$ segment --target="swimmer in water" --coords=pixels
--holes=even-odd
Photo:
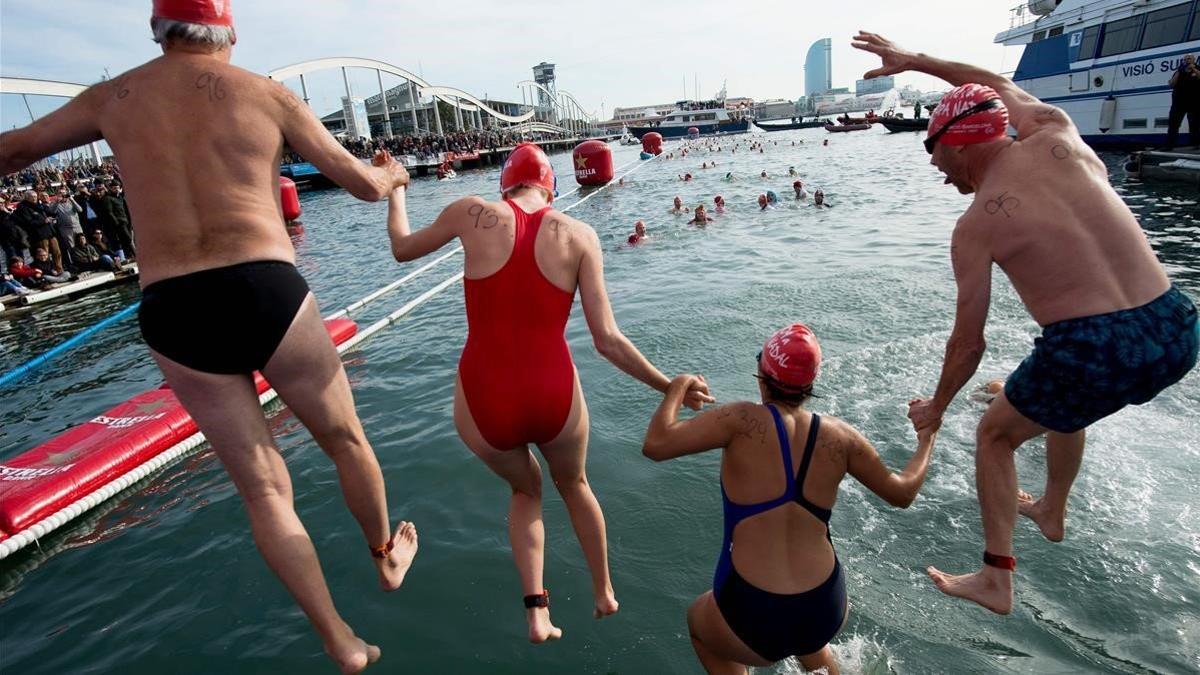
[[[453,410],[455,426],[465,445],[511,487],[508,528],[514,560],[519,574],[530,642],[538,643],[561,637],[562,631],[551,622],[548,593],[543,583],[545,533],[542,517],[542,470],[528,445],[537,445],[568,511],[590,573],[594,618],[602,618],[619,610],[609,573],[604,516],[586,478],[585,463],[590,417],[563,332],[577,292],[597,351],[626,374],[663,393],[670,381],[619,331],[603,281],[603,257],[598,236],[591,227],[552,208],[556,183],[549,160],[539,146],[525,142],[514,149],[503,165],[500,183],[502,201],[492,202],[474,195],[452,202],[428,228],[410,232],[403,188],[390,195],[388,230],[394,258],[401,262],[422,258],[458,238],[464,250],[467,341],[459,363]],[[685,395],[685,404],[697,409],[712,401],[705,386]]]
[[[831,207],[831,205],[825,203],[825,195],[821,189],[817,189],[813,195],[813,205],[819,208],[824,207]]]
[[[673,207],[669,211],[669,213],[677,215],[685,214],[687,210],[684,206],[682,199],[678,195],[674,197]]]
[[[829,139],[824,139],[823,144],[823,146],[829,146]]]
[[[644,440],[643,455],[658,462],[721,448],[719,483],[723,493],[725,524],[712,589],[698,597],[687,610],[687,623],[696,655],[708,673],[747,673],[745,666],[765,667],[794,655],[807,671],[840,672],[829,643],[840,631],[848,618],[847,573],[833,545],[828,523],[841,483],[850,476],[891,506],[905,509],[914,502],[925,480],[937,430],[929,427],[917,433],[917,449],[900,472],[892,473],[869,441],[846,421],[806,410],[818,377],[821,354],[816,338],[806,326],[796,323],[773,334],[758,357],[757,373],[760,402],[743,401],[725,404],[680,422],[677,412],[687,392],[705,381],[696,375],[676,376],[651,421]]]
[[[725,180],[729,182],[733,182],[737,179],[736,178],[732,172],[727,172],[726,177],[725,175]]]
[[[691,225],[703,226],[710,222],[714,222],[714,219],[707,215],[706,209],[702,203],[695,208],[694,218],[687,223]]]
[[[709,167],[707,163],[705,162],[703,162],[701,168],[702,169],[708,169]]]
[[[768,203],[770,205],[773,207],[777,206],[778,202],[778,195],[769,189],[766,194]]]
[[[794,177],[798,175],[797,171],[795,170],[794,166],[789,166],[788,172],[788,176],[790,177]]]
[[[716,195],[714,198],[715,212],[720,214],[725,212],[725,201],[722,195]]]
[[[635,231],[628,238],[628,244],[632,246],[641,243],[649,238],[644,222],[638,219],[635,223]]]
[[[770,206],[768,198],[766,194],[759,194],[757,198],[757,202],[759,206],[761,211],[767,210]]]
[[[797,180],[792,183],[796,201],[800,201],[807,200],[808,194],[803,185],[801,180]]]
[[[983,567],[975,573],[952,575],[930,566],[927,573],[940,592],[971,601],[999,614],[1009,614],[1013,603],[1013,533],[1018,513],[1032,519],[1049,541],[1063,539],[1068,496],[1084,454],[1086,428],[1130,404],[1146,404],[1193,369],[1200,344],[1195,303],[1172,284],[1135,215],[1110,184],[1105,164],[1083,140],[1073,120],[1061,109],[1038,100],[1006,77],[975,67],[908,51],[876,34],[859,32],[852,46],[879,56],[882,63],[866,78],[915,71],[941,78],[954,86],[931,115],[925,144],[931,162],[961,194],[973,194],[974,201],[957,222],[950,241],[958,297],[954,322],[934,396],[910,402],[909,416],[917,429],[940,426],[945,410],[978,367],[985,352],[984,332],[990,304],[993,266],[1002,268],[1043,333],[980,420],[975,436],[976,483],[984,533]],[[1021,499],[1014,457],[1023,442],[1046,433],[1047,481],[1042,498]],[[1062,264],[1064,251],[1071,255],[1070,265]],[[1005,134],[1010,126],[1016,129],[1016,139]],[[1104,550],[1089,554],[1104,559]]]
[[[764,179],[768,179],[769,178],[768,174],[766,170],[763,170],[760,175],[760,178]]]

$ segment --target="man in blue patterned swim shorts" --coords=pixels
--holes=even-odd
[[[1082,460],[1086,427],[1128,405],[1145,403],[1182,378],[1196,364],[1199,339],[1196,307],[1166,276],[1137,221],[1109,183],[1105,165],[1083,141],[1070,118],[1062,110],[1039,101],[1006,78],[978,68],[904,50],[878,35],[860,32],[852,46],[881,56],[883,66],[866,74],[868,78],[912,70],[940,77],[955,86],[932,114],[925,144],[932,162],[962,194],[975,194],[972,204],[960,218],[952,234],[951,255],[958,291],[955,321],[934,397],[911,401],[909,415],[917,429],[940,424],[946,407],[977,370],[984,351],[984,329],[990,302],[992,264],[1001,267],[1031,315],[1044,329],[1032,352],[1011,375],[983,417],[977,430],[976,481],[986,543],[980,572],[952,576],[930,566],[928,574],[941,592],[975,602],[1002,615],[1012,611],[1012,534],[1018,512],[1034,520],[1048,540],[1062,540],[1068,495]],[[1023,442],[1043,434],[1047,435],[1047,486],[1040,500],[1018,492],[1014,452]],[[1010,123],[1017,130],[1015,139],[1006,134]]]

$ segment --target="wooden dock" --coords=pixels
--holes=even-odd
[[[9,318],[17,314],[23,314],[36,307],[79,297],[115,285],[137,280],[139,273],[137,263],[130,263],[117,272],[93,272],[85,273],[76,281],[53,285],[44,290],[22,296],[8,295],[0,299],[0,317]]]

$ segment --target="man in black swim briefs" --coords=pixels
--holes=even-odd
[[[1030,356],[1014,371],[981,420],[977,433],[976,481],[986,543],[980,572],[951,576],[931,567],[927,571],[941,592],[973,601],[1001,615],[1012,611],[1012,534],[1018,512],[1034,520],[1048,540],[1062,540],[1068,495],[1082,459],[1086,427],[1130,404],[1145,404],[1195,366],[1199,339],[1196,306],[1169,281],[1134,216],[1110,185],[1105,165],[1084,142],[1070,118],[1060,109],[1044,103],[1017,87],[1011,80],[979,68],[906,51],[878,35],[860,31],[852,46],[882,57],[882,66],[865,74],[869,78],[916,70],[956,85],[932,114],[925,143],[932,162],[962,194],[974,194],[974,201],[958,221],[951,239],[951,255],[958,291],[955,319],[935,396],[911,402],[909,415],[917,429],[940,424],[945,408],[976,371],[983,354],[993,263],[1006,273],[1032,317],[1044,328]],[[1047,434],[1047,486],[1040,500],[1018,492],[1013,452],[1028,439]],[[1006,134],[1009,123],[1017,130],[1015,139]]]
[[[417,549],[416,531],[410,522],[391,529],[381,471],[355,411],[349,384],[312,294],[294,266],[295,253],[281,220],[278,166],[285,143],[359,198],[377,201],[408,181],[407,172],[392,160],[373,168],[354,158],[332,138],[307,106],[282,85],[229,64],[234,33],[228,0],[155,0],[151,27],[164,56],[82,92],[65,106],[25,128],[0,135],[0,174],[8,174],[52,153],[104,138],[116,153],[133,213],[144,294],[140,317],[143,335],[168,383],[209,440],[242,496],[259,551],[309,618],[330,657],[343,673],[358,672],[379,657],[379,649],[362,641],[335,610],[311,541],[293,507],[290,476],[271,436],[251,375],[259,369],[336,465],[346,502],[362,529],[383,589],[398,589]]]

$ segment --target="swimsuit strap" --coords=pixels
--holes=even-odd
[[[780,413],[773,404],[765,404],[773,418],[782,456],[787,482],[785,492],[781,499],[786,500],[790,499],[795,491],[789,434],[788,434]]]
[[[804,496],[803,489],[808,470],[809,469],[820,427],[820,416],[814,412],[811,416],[809,432],[800,468],[795,480],[795,492],[794,501],[803,507],[828,526],[831,515],[831,510],[815,505]]]

